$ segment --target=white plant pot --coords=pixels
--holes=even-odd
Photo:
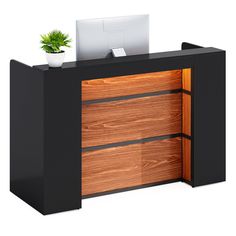
[[[46,55],[47,61],[50,67],[61,67],[64,61],[65,56],[65,52],[61,52],[59,53],[46,53]]]

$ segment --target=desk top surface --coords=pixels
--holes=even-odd
[[[33,66],[36,68],[43,71],[53,70],[64,69],[69,69],[87,67],[91,67],[101,65],[113,64],[117,64],[129,62],[144,61],[149,61],[167,58],[179,57],[184,56],[192,56],[197,54],[201,54],[212,53],[222,52],[223,50],[211,47],[208,47],[204,48],[198,48],[181,50],[164,52],[145,54],[139,55],[129,56],[114,58],[96,59],[94,60],[81,61],[65,62],[62,67],[58,68],[50,68],[47,64],[43,65],[39,65]]]

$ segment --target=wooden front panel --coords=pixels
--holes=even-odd
[[[125,76],[121,76],[108,78],[89,80],[82,81],[82,101],[106,98],[146,93],[158,91],[180,89],[181,85],[182,70],[172,70],[170,71],[156,72],[150,73],[138,74]]]
[[[182,174],[181,140],[182,138],[178,137],[174,138],[130,145],[126,146],[115,147],[93,151],[83,152],[82,155],[82,195],[87,195],[107,191],[151,183],[168,180],[172,180],[181,178]]]
[[[140,98],[92,104],[87,105],[83,104],[82,109],[82,147],[87,147],[132,140],[137,140],[149,137],[179,133],[181,133],[181,93],[177,93],[175,94],[171,94]]]
[[[182,144],[183,152],[182,150],[183,160],[183,179],[190,181],[191,181],[191,140],[188,139],[183,137],[182,140]]]
[[[184,90],[191,91],[191,68],[186,68],[188,69],[183,69],[182,72],[182,82],[183,86],[182,84]]]
[[[187,94],[183,93],[182,96],[183,96],[182,99],[182,132],[187,135],[191,136],[191,96]]]

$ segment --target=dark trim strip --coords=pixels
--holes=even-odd
[[[120,142],[107,144],[97,146],[93,146],[82,148],[82,152],[98,150],[103,149],[115,147],[120,146],[126,146],[132,144],[142,143],[149,142],[157,140],[169,139],[171,138],[180,137],[183,135],[180,133],[175,133],[177,134],[172,134],[160,136],[157,136],[146,138],[141,139],[137,140],[133,140]]]
[[[115,97],[109,98],[98,99],[92,100],[82,101],[82,104],[87,104],[85,105],[100,103],[116,101],[121,100],[133,99],[138,98],[145,97],[156,96],[169,94],[178,93],[182,91],[182,89],[177,89],[173,90],[167,90],[154,92],[138,94],[122,96]]]
[[[191,136],[190,136],[186,134],[182,133],[182,137],[186,138],[190,140],[191,140]]]
[[[191,92],[187,90],[183,89],[182,88],[182,92],[186,94],[191,95]]]
[[[164,184],[167,184],[176,182],[183,181],[182,178],[177,178],[179,179],[175,179],[163,181],[147,184],[140,185],[132,187],[123,188],[121,189],[117,189],[109,191],[102,192],[86,195],[82,196],[82,199],[92,198],[93,197],[97,197],[110,194],[118,193],[127,191],[140,189],[148,187],[152,187]]]
[[[193,182],[185,179],[182,179],[182,183],[183,182],[193,187]]]

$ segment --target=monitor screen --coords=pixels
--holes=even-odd
[[[127,56],[131,55],[144,54],[149,53],[149,15],[136,15],[132,16],[117,17],[97,19],[84,20],[80,20],[76,21],[76,56],[77,60],[86,60],[112,57],[111,49],[123,48]]]

